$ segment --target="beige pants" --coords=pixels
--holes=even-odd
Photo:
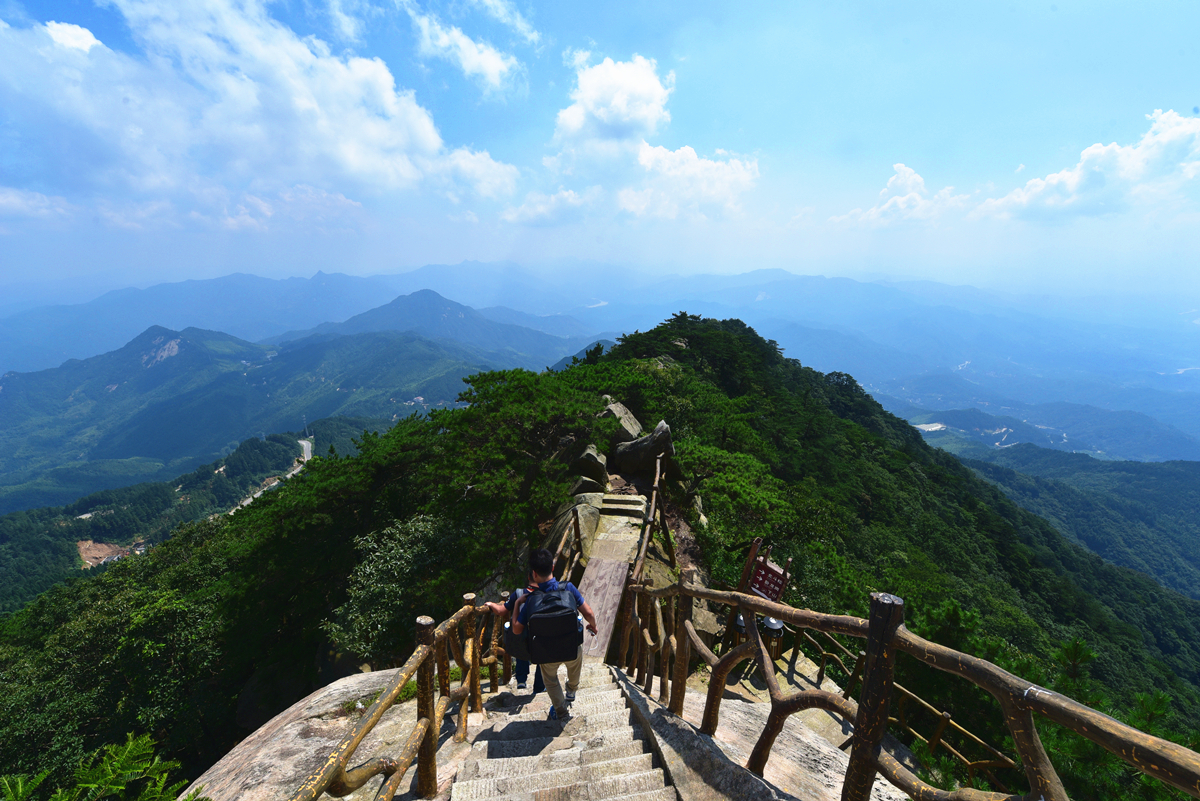
[[[558,677],[558,668],[564,664],[567,668],[567,690],[574,692],[578,689],[583,661],[582,646],[580,646],[574,659],[566,662],[550,663],[540,665],[541,675],[551,702],[561,715],[567,713],[567,707],[564,692]]]

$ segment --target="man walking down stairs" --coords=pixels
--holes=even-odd
[[[618,801],[676,801],[676,791],[665,783],[663,771],[654,765],[654,758],[617,685],[613,682],[609,668],[597,660],[587,659],[584,664],[579,690],[570,708],[569,721],[548,720],[549,701],[544,694],[531,698],[505,693],[489,705],[493,724],[476,735],[470,754],[465,759],[451,788],[451,801],[590,801],[597,798]]]

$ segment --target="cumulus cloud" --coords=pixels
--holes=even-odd
[[[675,77],[672,71],[663,78],[658,77],[656,60],[636,55],[628,62],[614,62],[610,57],[593,66],[587,65],[588,53],[581,51],[568,51],[567,55],[577,69],[577,83],[570,96],[573,103],[558,113],[555,137],[561,141],[598,140],[620,140],[635,142],[654,135],[660,126],[670,120],[670,115],[665,104],[674,88]]]
[[[473,5],[480,8],[490,16],[510,28],[525,39],[527,43],[537,45],[541,40],[541,35],[524,17],[511,1],[505,0],[471,0]]]
[[[643,141],[638,151],[638,162],[648,175],[642,188],[625,188],[618,193],[618,205],[622,210],[638,216],[648,215],[675,218],[683,207],[698,210],[704,206],[718,206],[728,210],[737,210],[740,196],[752,188],[759,177],[758,160],[737,158],[711,159],[700,157],[692,147],[685,146],[673,151],[661,146],[652,146]]]
[[[598,187],[592,187],[581,194],[569,189],[561,189],[557,192],[549,195],[535,192],[529,193],[524,202],[520,206],[507,209],[501,216],[505,221],[529,225],[553,225],[580,219],[585,208],[596,200],[603,191]]]
[[[334,31],[343,39],[350,42],[357,42],[361,39],[365,23],[363,16],[378,13],[377,9],[364,0],[328,0],[327,5]]]
[[[456,26],[444,26],[434,15],[422,13],[413,2],[407,2],[404,6],[419,33],[419,50],[422,55],[446,59],[457,65],[468,78],[479,80],[487,90],[493,91],[501,89],[519,69],[519,62],[512,56],[502,53],[487,43],[475,41]]]
[[[868,225],[879,226],[906,220],[935,221],[948,211],[963,208],[969,200],[968,195],[955,195],[949,185],[931,196],[925,185],[924,179],[911,168],[902,163],[893,164],[894,175],[890,177],[885,188],[879,193],[880,200],[868,210],[857,208],[843,215],[830,218],[834,222],[855,222]]]
[[[88,29],[73,24],[51,21],[46,23],[45,27],[51,39],[57,44],[61,46],[86,52],[100,43]]]
[[[161,3],[150,0],[112,0],[145,52],[134,57],[111,50],[80,26],[58,23],[19,28],[0,24],[0,105],[55,128],[56,137],[22,136],[21,162],[38,165],[39,175],[65,194],[127,191],[140,203],[168,202],[182,208],[191,206],[205,217],[218,214],[223,205],[212,199],[244,191],[267,197],[284,187],[345,185],[362,192],[405,190],[427,183],[490,196],[512,191],[516,168],[493,160],[486,151],[446,148],[429,111],[418,104],[412,91],[400,88],[383,60],[334,53],[322,39],[301,36],[271,17],[263,0],[200,0],[184,3]]]
[[[69,212],[69,205],[63,197],[51,197],[37,192],[25,191],[8,187],[0,187],[0,217],[22,217],[39,218],[63,216]]]
[[[1002,197],[985,201],[976,211],[977,216],[1048,218],[1068,216],[1094,216],[1125,210],[1136,204],[1174,203],[1196,187],[1195,179],[1200,175],[1200,119],[1183,116],[1173,111],[1157,111],[1147,116],[1151,128],[1133,145],[1095,144],[1085,149],[1076,165],[1041,178],[1035,178]]]
[[[656,60],[634,54],[628,61],[614,61],[610,56],[594,64],[591,51],[568,49],[563,54],[564,64],[576,72],[576,82],[569,95],[572,102],[558,113],[553,140],[561,149],[542,161],[559,179],[568,175],[592,184],[598,198],[603,184],[615,188],[606,195],[612,202],[593,205],[593,213],[622,213],[640,217],[675,219],[681,215],[697,217],[708,211],[737,212],[741,197],[755,186],[760,175],[757,159],[737,157],[718,149],[713,157],[701,157],[694,148],[686,145],[673,150],[648,142],[672,119],[666,105],[675,89],[675,73],[659,74]],[[531,195],[522,207],[508,211],[505,220],[558,220],[562,209],[582,209],[587,206],[570,190],[561,190],[555,195]]]

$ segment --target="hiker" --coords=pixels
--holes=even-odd
[[[587,631],[595,637],[598,631],[593,610],[571,582],[559,583],[553,576],[554,557],[547,549],[537,549],[530,554],[531,579],[537,584],[536,590],[523,595],[516,603],[512,631],[517,635],[528,633],[529,650],[533,661],[539,664],[541,676],[552,704],[549,719],[566,720],[569,716],[568,703],[574,701],[581,674],[583,631],[578,622],[578,613],[587,621]],[[557,673],[560,665],[566,665],[568,674],[566,693],[560,684]]]
[[[531,572],[527,577],[527,587],[515,589],[503,604],[496,602],[489,602],[485,604],[498,620],[505,620],[511,617],[514,606],[519,598],[537,588],[537,584],[533,580]],[[514,673],[518,690],[526,690],[531,663],[527,660],[519,657],[514,657]],[[540,670],[534,670],[533,697],[545,689]]]

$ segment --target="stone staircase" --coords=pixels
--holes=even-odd
[[[505,692],[487,704],[492,725],[477,732],[470,754],[466,757],[451,788],[451,801],[590,801],[597,798],[618,801],[676,801],[675,789],[666,785],[662,769],[655,766],[655,759],[607,665],[586,659],[579,687],[568,721],[548,720],[550,705],[546,692],[533,696]],[[565,668],[560,677],[565,689]]]

